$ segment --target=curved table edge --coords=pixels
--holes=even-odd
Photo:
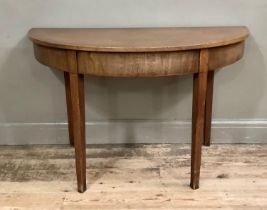
[[[218,42],[215,42],[207,44],[198,44],[190,46],[166,46],[163,48],[158,47],[142,48],[141,47],[135,48],[112,47],[96,46],[84,47],[61,44],[48,42],[37,39],[31,36],[31,32],[34,28],[29,31],[27,35],[30,40],[35,44],[55,48],[69,50],[81,51],[96,52],[168,52],[175,51],[194,50],[207,49],[209,48],[226,46],[244,41],[248,38],[249,34],[249,30],[245,25],[244,28],[245,28],[247,33],[230,40],[226,40]]]

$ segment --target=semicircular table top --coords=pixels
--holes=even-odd
[[[28,36],[36,44],[58,48],[75,50],[88,51],[113,52],[142,52],[175,51],[216,47],[237,43],[246,39],[249,34],[247,27],[243,26],[229,26],[227,27],[189,27],[153,28],[102,28],[92,28],[88,29],[84,28],[34,28],[29,31]]]

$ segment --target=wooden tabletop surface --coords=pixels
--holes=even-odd
[[[116,52],[144,52],[175,51],[182,50],[199,49],[222,46],[240,42],[244,40],[248,36],[249,32],[247,28],[243,26],[233,26],[229,27],[183,27],[161,28],[119,28],[115,29],[101,28],[87,28],[34,28],[29,31],[28,36],[34,43],[47,46],[66,49],[89,51]]]

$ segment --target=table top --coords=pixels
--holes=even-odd
[[[111,52],[149,52],[172,51],[189,50],[216,47],[228,45],[240,42],[245,40],[249,34],[247,27],[243,26],[232,26],[230,27],[181,27],[159,28],[89,28],[34,28],[29,31],[28,35],[31,40],[36,44],[58,48],[75,50],[88,51]]]

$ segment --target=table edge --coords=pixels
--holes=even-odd
[[[165,52],[176,51],[193,50],[208,49],[206,48],[220,47],[229,45],[241,42],[245,40],[249,35],[249,31],[247,27],[245,26],[235,26],[238,27],[243,27],[246,29],[247,33],[244,35],[242,35],[230,40],[210,43],[206,44],[201,44],[189,46],[188,45],[184,46],[175,46],[153,47],[146,47],[142,48],[142,47],[135,48],[133,47],[129,48],[121,47],[117,47],[111,46],[113,47],[95,46],[85,46],[85,47],[62,44],[48,42],[37,39],[31,36],[31,31],[35,28],[33,28],[29,31],[27,35],[30,40],[35,44],[36,44],[49,47],[62,49],[69,50],[81,51],[96,52]]]

